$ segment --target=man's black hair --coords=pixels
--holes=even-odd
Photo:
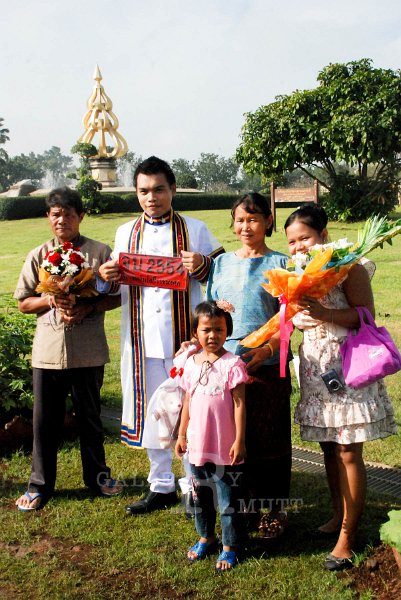
[[[135,188],[137,185],[137,179],[139,174],[151,175],[155,175],[160,173],[164,174],[168,183],[170,187],[176,183],[176,179],[174,173],[171,168],[169,164],[165,161],[155,156],[152,156],[139,163],[135,170],[134,175],[134,182]]]
[[[79,216],[84,212],[84,208],[80,194],[75,190],[72,189],[67,186],[64,186],[51,190],[46,199],[46,204],[48,211],[51,207],[58,206],[65,208],[73,208]]]

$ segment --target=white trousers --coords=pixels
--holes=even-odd
[[[175,479],[172,470],[172,449],[162,449],[146,448],[150,464],[150,471],[148,477],[151,491],[162,493],[170,493],[175,491]],[[172,359],[165,359],[145,358],[145,365],[147,398],[150,398],[159,385],[169,377],[170,370],[173,365]],[[191,472],[187,454],[183,458],[183,463],[185,472],[185,476],[180,478],[178,482],[182,493],[187,493],[190,489],[190,484]]]

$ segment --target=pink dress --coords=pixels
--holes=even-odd
[[[240,384],[246,382],[248,378],[246,371],[245,364],[241,359],[230,352],[227,352],[207,368],[205,363],[197,365],[194,360],[195,356],[190,357],[186,363],[181,381],[181,387],[190,394],[189,407],[190,419],[187,432],[189,458],[189,462],[196,466],[202,466],[208,462],[218,465],[229,465],[231,461],[229,454],[230,449],[235,440],[236,432],[234,417],[234,406],[231,391]]]

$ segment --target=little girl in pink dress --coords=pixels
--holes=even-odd
[[[223,344],[232,331],[232,320],[227,308],[233,309],[224,302],[207,301],[200,304],[195,309],[193,331],[201,347],[200,351],[187,360],[181,380],[181,385],[186,393],[183,405],[176,454],[180,457],[188,450],[192,474],[195,508],[195,523],[200,540],[188,550],[187,557],[192,562],[203,558],[217,550],[217,541],[215,533],[216,513],[216,497],[221,519],[223,551],[217,559],[216,570],[221,571],[234,567],[238,560],[237,553],[239,544],[244,535],[239,512],[239,494],[243,460],[245,456],[245,383],[248,379],[244,362],[238,357],[224,349]]]

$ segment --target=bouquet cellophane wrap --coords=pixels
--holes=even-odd
[[[70,293],[80,297],[89,297],[98,295],[95,285],[94,273],[92,269],[82,269],[79,274],[72,276],[63,276],[53,275],[42,268],[39,268],[39,283],[36,289],[37,292],[55,295]]]
[[[284,297],[287,302],[285,318],[287,323],[301,309],[297,302],[304,296],[308,296],[318,299],[324,296],[336,285],[345,279],[353,264],[349,264],[339,267],[332,267],[325,270],[320,270],[331,260],[332,249],[328,248],[309,262],[303,274],[299,275],[294,271],[290,272],[284,269],[276,268],[264,273],[269,282],[261,284],[265,290],[275,297]],[[280,330],[280,314],[278,313],[263,326],[242,340],[241,344],[250,348],[256,348],[271,338],[273,334]]]
[[[358,232],[358,241],[353,245],[348,243],[349,248],[342,249],[334,248],[335,243],[323,246],[306,266],[302,274],[284,269],[277,268],[263,273],[270,283],[261,284],[273,297],[280,297],[281,304],[285,306],[285,320],[287,324],[300,309],[297,304],[303,295],[318,299],[322,298],[335,286],[346,278],[350,269],[363,257],[377,247],[382,247],[385,242],[392,243],[392,238],[401,233],[401,218],[394,223],[389,223],[385,217],[373,216],[366,221],[362,230]],[[261,345],[280,329],[280,314],[278,313],[263,326],[240,342],[246,347],[255,348]]]

